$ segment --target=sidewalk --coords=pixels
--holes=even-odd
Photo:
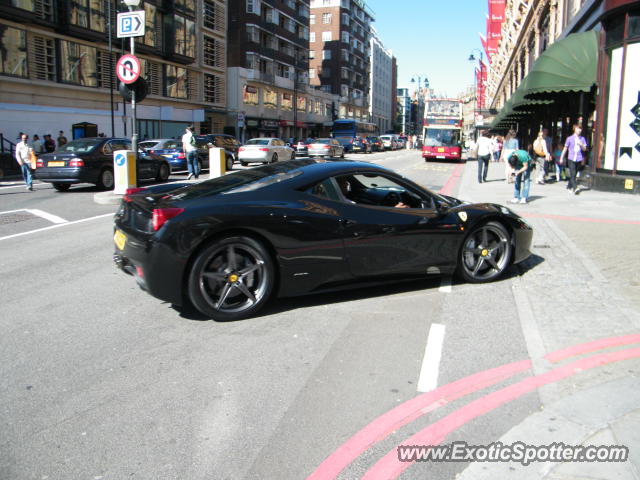
[[[565,184],[532,185],[529,204],[507,204],[513,196],[513,184],[505,184],[503,163],[490,163],[487,183],[477,183],[477,162],[469,161],[464,169],[456,197],[475,202],[492,202],[504,205],[526,218],[534,229],[532,257],[518,267],[521,274],[511,279],[514,298],[535,376],[544,375],[576,361],[600,354],[638,351],[639,343],[615,344],[597,351],[584,352],[555,363],[544,358],[548,353],[579,344],[640,333],[638,290],[638,272],[640,268],[640,255],[635,254],[640,243],[640,200],[638,196],[586,190],[577,195],[569,194]],[[534,463],[526,467],[516,463],[473,463],[459,476],[459,480],[507,478],[522,479],[609,479],[640,480],[640,356],[633,357],[583,371],[579,369],[567,378],[537,388],[543,410],[533,414],[498,440],[505,444],[522,441],[530,445],[543,445],[561,441],[571,445],[626,445],[630,451],[629,461],[622,463]]]

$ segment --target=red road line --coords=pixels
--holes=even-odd
[[[374,420],[355,434],[324,460],[306,480],[329,480],[334,478],[354,460],[369,448],[386,437],[395,430],[409,423],[422,415],[432,411],[454,400],[497,383],[517,373],[530,368],[531,364],[530,360],[520,361],[480,372],[445,385],[431,392],[426,393],[405,402]],[[550,353],[544,357],[549,361],[556,362],[569,357],[593,351],[636,342],[640,341],[640,335],[630,335],[619,337],[607,338],[570,347]]]
[[[402,445],[439,445],[448,434],[458,429],[470,421],[520,397],[544,385],[558,381],[583,371],[610,363],[640,357],[640,348],[635,348],[588,357],[537,376],[527,378],[517,383],[482,397],[468,404],[427,427],[406,440]],[[414,462],[399,462],[397,454],[397,447],[389,452],[364,474],[362,480],[394,479],[411,466]]]
[[[394,431],[419,417],[444,405],[456,399],[500,382],[531,367],[531,360],[526,360],[512,363],[477,373],[438,388],[407,401],[379,417],[355,434],[320,464],[306,480],[324,480],[333,479],[354,460],[374,444],[385,438]]]
[[[460,179],[465,166],[464,164],[458,164],[454,170],[454,171],[445,184],[438,192],[443,195],[452,195],[453,190]]]
[[[633,334],[631,335],[607,338],[598,340],[591,342],[573,346],[547,354],[544,358],[554,363],[565,359],[569,357],[577,356],[586,353],[607,348],[636,343],[640,343],[640,334]]]
[[[640,225],[640,221],[626,220],[608,219],[604,219],[585,217],[581,217],[569,216],[550,214],[528,213],[521,213],[520,216],[528,218],[543,218],[574,221],[580,222],[601,223],[612,224],[635,225]]]

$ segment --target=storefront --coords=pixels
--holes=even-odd
[[[640,9],[637,2],[627,2],[619,0],[605,2],[605,9],[602,20],[602,36],[600,46],[600,58],[598,110],[601,114],[597,115],[595,138],[598,139],[594,153],[593,176],[594,187],[609,190],[623,190],[640,194],[640,82]]]

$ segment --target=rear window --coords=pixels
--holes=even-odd
[[[58,153],[87,153],[91,151],[104,140],[98,139],[78,139],[70,142],[64,145],[59,147],[56,151]]]
[[[267,145],[269,144],[269,140],[267,139],[251,139],[246,142],[246,145]]]
[[[303,162],[296,162],[292,165],[287,162],[283,162],[264,166],[246,170],[236,171],[230,174],[176,190],[171,195],[172,199],[177,200],[188,200],[220,194],[230,194],[257,190],[302,175],[303,171],[300,167],[309,164],[316,163],[311,160],[305,163]]]
[[[313,142],[313,143],[320,144],[329,144],[331,143],[331,139],[318,139]]]

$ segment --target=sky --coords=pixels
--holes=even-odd
[[[406,87],[413,91],[416,86],[409,81],[419,75],[423,79],[427,77],[436,94],[456,96],[474,83],[473,74],[473,63],[467,60],[474,49],[482,50],[482,45],[478,33],[486,34],[486,16],[488,9],[488,0],[365,0],[374,13],[375,20],[373,24],[386,48],[391,49],[398,61],[398,88]],[[478,50],[473,53],[478,58]]]

